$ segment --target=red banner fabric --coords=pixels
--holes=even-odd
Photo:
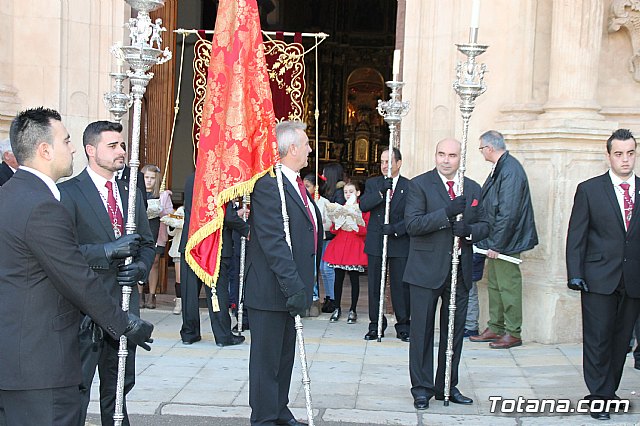
[[[267,172],[277,160],[277,145],[275,135],[275,118],[263,46],[256,0],[221,0],[218,9],[206,85],[206,95],[203,107],[188,241],[185,254],[188,264],[207,285],[214,286],[218,278],[222,240],[222,229],[226,202],[235,198],[250,193],[256,180]]]

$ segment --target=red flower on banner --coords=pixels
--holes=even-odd
[[[251,193],[256,180],[267,172],[278,160],[275,133],[275,118],[263,46],[256,0],[221,0],[218,9],[207,79],[206,95],[202,116],[189,234],[185,257],[189,265],[207,285],[214,286],[218,278],[222,241],[222,228],[226,203],[234,198]]]

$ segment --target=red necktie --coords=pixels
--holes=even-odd
[[[623,189],[624,193],[623,197],[624,209],[625,228],[628,229],[633,210],[634,204],[629,192],[630,184],[626,183],[621,183],[620,186]]]
[[[316,223],[310,208],[306,190],[302,179],[299,175],[295,178],[298,185],[302,199],[307,211],[310,220],[313,225],[314,235],[314,252],[317,247],[317,234]]]
[[[112,183],[111,181],[107,181],[105,185],[108,190],[107,201],[107,208],[111,223],[115,234],[118,239],[123,234],[123,216],[118,206],[114,195]]]
[[[455,193],[453,189],[455,183],[453,182],[455,181],[447,181],[446,183],[448,187],[448,193],[450,197],[451,200],[455,199],[456,197]]]

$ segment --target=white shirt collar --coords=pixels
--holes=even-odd
[[[23,170],[33,174],[42,180],[48,187],[51,191],[54,197],[60,202],[60,192],[57,187],[54,181],[50,177],[43,173],[35,169],[22,165],[18,167]]]
[[[289,181],[293,184],[295,189],[299,192],[297,181],[297,177],[300,175],[285,165],[283,163],[281,168],[283,175],[285,175]]]
[[[96,172],[89,166],[87,166],[86,169],[88,173],[88,174],[94,183],[97,188],[101,190],[105,188],[106,183],[108,180]],[[110,180],[115,187],[115,172],[114,174]]]
[[[610,169],[609,171],[609,175],[614,187],[618,186],[622,183],[627,182],[630,186],[630,190],[632,191],[635,187],[635,173],[631,173],[633,174],[626,180],[623,180],[618,176]]]

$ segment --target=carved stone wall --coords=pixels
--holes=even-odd
[[[626,31],[608,32],[607,24],[611,11],[618,11],[616,24],[621,26],[635,16],[640,1],[582,0],[569,1],[496,0],[482,3],[478,41],[491,47],[478,59],[489,68],[485,78],[488,89],[479,99],[470,123],[467,174],[482,184],[491,167],[476,151],[479,134],[493,128],[505,134],[508,150],[522,162],[529,177],[540,243],[534,250],[523,254],[523,339],[546,343],[581,340],[581,320],[579,294],[566,289],[565,242],[568,219],[577,183],[607,170],[605,140],[616,127],[627,127],[640,136],[640,87],[630,70],[630,57],[639,51],[633,46],[633,34]],[[470,11],[469,1],[455,0],[450,2],[404,2],[403,40],[397,43],[404,46],[403,80],[407,83],[402,99],[411,101],[411,111],[402,123],[403,170],[410,178],[434,167],[434,147],[445,136],[461,137],[462,127],[457,98],[451,87],[455,74],[455,63],[462,58],[453,45],[467,40]],[[487,316],[486,282],[480,283],[481,323],[485,324]]]

